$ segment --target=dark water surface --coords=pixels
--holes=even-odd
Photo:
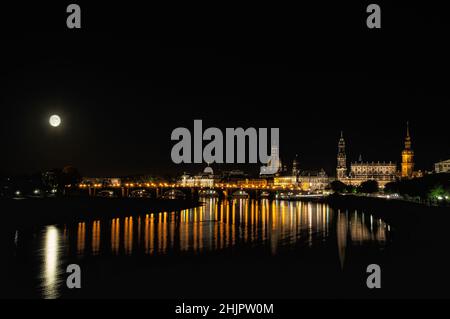
[[[27,297],[48,298],[71,297],[217,297],[253,296],[268,297],[284,296],[295,297],[302,286],[316,293],[365,288],[365,268],[369,260],[374,263],[384,261],[390,245],[392,230],[390,225],[368,212],[353,210],[335,210],[323,203],[236,199],[228,201],[207,198],[204,206],[175,212],[163,212],[108,219],[87,221],[81,220],[72,224],[51,225],[30,229],[18,229],[11,233],[8,246],[12,252],[6,257],[7,285],[2,288],[2,297]],[[82,288],[78,290],[66,289],[66,266],[72,263],[80,264],[82,271]],[[350,277],[345,273],[357,269],[358,274]]]

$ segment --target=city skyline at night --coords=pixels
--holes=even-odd
[[[402,22],[391,23],[392,32],[382,31],[382,37],[359,30],[359,19],[348,19],[341,29],[330,29],[326,24],[317,29],[319,42],[304,29],[292,26],[288,20],[276,26],[272,33],[253,34],[250,43],[242,31],[250,27],[243,22],[230,29],[207,29],[180,18],[177,25],[184,24],[184,29],[165,28],[164,32],[152,33],[148,41],[148,29],[143,26],[133,33],[101,28],[101,22],[88,20],[86,28],[95,32],[67,32],[65,25],[50,32],[44,28],[36,28],[33,32],[22,27],[20,37],[4,34],[4,47],[15,48],[4,52],[0,82],[3,88],[0,117],[3,155],[0,159],[0,174],[30,173],[44,169],[73,165],[86,175],[170,174],[199,168],[195,166],[182,167],[171,162],[171,132],[178,127],[193,129],[194,119],[202,119],[205,127],[216,127],[223,130],[227,127],[276,127],[280,129],[280,156],[291,160],[298,154],[304,168],[322,167],[330,174],[335,170],[335,144],[342,130],[352,147],[348,151],[348,159],[355,160],[362,154],[364,159],[400,162],[398,150],[402,148],[405,122],[410,122],[416,155],[415,163],[422,170],[431,170],[435,162],[449,158],[447,118],[439,115],[447,110],[450,100],[444,80],[449,69],[441,29],[431,28],[427,19],[399,40],[397,33],[402,30]],[[55,113],[64,121],[56,128],[48,126],[48,119]],[[27,18],[12,16],[17,24]],[[388,24],[392,18],[389,14],[385,19]],[[301,45],[292,39],[303,39]]]
[[[158,168],[159,173],[155,173],[155,163],[152,158],[141,171],[133,172],[133,168],[120,168],[125,174],[115,174],[108,172],[101,174],[96,173],[83,175],[87,176],[110,177],[130,176],[134,175],[151,174],[159,177],[168,176],[172,178],[178,176],[184,172],[191,170],[193,172],[201,170],[207,164],[211,165],[216,169],[224,171],[229,171],[235,169],[245,170],[248,174],[255,176],[259,175],[259,168],[261,164],[237,164],[208,162],[204,161],[194,164],[188,164],[182,163],[177,165],[171,164],[171,160]],[[332,157],[325,161],[324,160],[313,162],[313,156],[304,149],[304,155],[300,157],[296,149],[285,150],[280,154],[296,154],[289,157],[281,157],[283,166],[287,167],[291,166],[292,160],[296,160],[301,169],[317,169],[324,168],[330,176],[335,176],[339,178],[339,174],[336,170],[336,160]],[[344,144],[344,151],[352,156],[344,157],[342,162],[338,163],[338,170],[340,165],[349,165],[354,162],[361,162],[364,157],[364,162],[380,162],[380,158],[368,158],[366,157],[366,153],[362,151],[357,152],[352,151],[353,147],[348,147],[346,150]],[[62,168],[69,165],[74,166],[84,172],[83,167],[76,166],[72,161],[67,161],[60,167],[54,167],[48,166],[37,168],[33,171],[13,171],[12,176],[16,175],[31,174],[51,169]],[[403,167],[403,161],[402,156],[396,156],[396,158],[381,158],[383,162],[388,162],[395,166],[395,175],[405,176],[403,172],[398,173],[397,170]],[[434,165],[441,160],[446,158],[442,156],[437,159],[428,159],[432,164],[423,165],[423,159],[419,168],[420,172],[430,172],[434,170]],[[407,147],[411,147],[411,139],[409,129],[409,121],[407,121],[408,128],[407,131]],[[166,168],[173,167],[172,174],[168,174],[165,170],[159,171],[162,166]],[[245,146],[249,147],[249,138],[246,136]],[[369,154],[378,154],[384,152],[378,152],[372,153],[367,149]],[[341,130],[341,141],[343,137],[343,130]],[[246,160],[248,160],[250,155],[246,154]],[[318,163],[326,163],[322,167]],[[172,146],[175,142],[168,142]],[[4,174],[8,172],[5,168]],[[329,149],[326,153],[331,153]],[[205,141],[204,145],[209,144]],[[96,171],[103,171],[101,169]]]
[[[170,5],[166,11],[148,3],[39,3],[2,5],[0,77],[0,238],[1,272],[0,299],[143,299],[146,315],[153,317],[156,308],[164,313],[156,318],[201,316],[246,318],[251,314],[267,318],[297,317],[305,311],[300,301],[323,299],[333,301],[332,313],[354,313],[365,318],[364,312],[355,312],[354,305],[340,300],[365,299],[376,301],[364,310],[383,309],[378,302],[392,299],[449,298],[448,259],[450,190],[449,78],[450,70],[449,21],[446,11],[434,5],[371,3],[317,2],[293,6],[257,3],[247,11],[243,5],[220,4],[219,8],[188,3]],[[49,312],[64,317],[70,307],[59,313],[51,303]],[[129,304],[124,308],[128,315],[136,306]],[[103,316],[105,307],[92,304]]]

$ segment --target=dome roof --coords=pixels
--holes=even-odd
[[[203,172],[204,174],[213,175],[214,173],[213,174],[213,169],[211,167],[207,166],[204,170]]]

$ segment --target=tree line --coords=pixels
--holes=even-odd
[[[424,201],[446,201],[450,201],[450,173],[440,173],[438,174],[433,174],[422,176],[424,177],[409,179],[404,179],[392,182],[386,184],[383,191],[387,194],[398,194],[404,197]],[[336,180],[330,184],[331,189],[336,193],[375,193],[380,191],[378,183],[373,180],[366,181],[357,186],[348,185]]]

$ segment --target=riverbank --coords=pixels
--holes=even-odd
[[[375,216],[384,220],[395,226],[401,225],[405,225],[405,219],[418,221],[431,216],[436,217],[441,217],[446,218],[450,216],[448,207],[428,206],[418,203],[410,202],[401,200],[362,196],[348,195],[341,195],[333,194],[323,199],[323,202],[329,204],[332,208],[339,209],[354,209],[367,211]]]
[[[190,208],[196,207],[203,204],[197,201],[189,200],[138,199],[126,198],[100,198],[78,197],[62,198],[26,199],[23,200],[5,199],[0,200],[0,210],[3,214],[2,219],[4,225],[12,227],[21,227],[74,222],[78,220],[89,220],[114,217],[128,216],[134,214],[142,214],[177,211]]]

